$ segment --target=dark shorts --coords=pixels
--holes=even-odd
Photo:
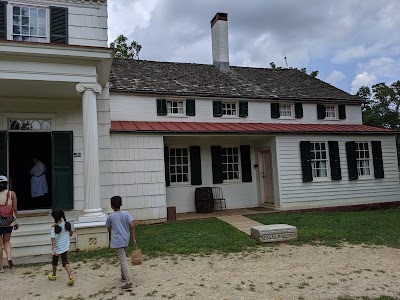
[[[13,229],[12,225],[11,227],[0,227],[0,236],[3,236],[5,234],[11,234]]]
[[[53,266],[57,266],[58,264],[58,260],[59,256],[61,256],[63,268],[64,267],[68,264],[69,264],[68,259],[68,255],[67,257],[68,251],[67,251],[63,253],[58,255],[57,256],[53,255],[52,264]]]

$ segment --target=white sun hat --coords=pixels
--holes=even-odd
[[[8,182],[8,180],[6,176],[2,175],[0,175],[0,182]]]

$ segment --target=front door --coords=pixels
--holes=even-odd
[[[272,163],[271,150],[265,150],[259,152],[259,170],[260,180],[261,202],[267,204],[274,205],[274,187],[273,180]]]
[[[4,175],[9,176],[10,186],[16,192],[18,200],[18,210],[48,209],[56,207],[67,209],[73,209],[73,132],[12,132],[0,131],[0,175]],[[32,167],[32,156],[39,156],[41,161],[46,165],[46,177],[48,189],[48,193],[43,197],[32,197],[32,183],[30,171]]]
[[[46,132],[23,131],[19,132],[9,132],[8,135],[9,170],[8,171],[10,187],[16,193],[18,201],[18,210],[25,210],[48,209],[52,208],[52,191],[51,187],[52,181],[52,141],[51,132]],[[40,162],[34,167],[33,158],[37,158]]]

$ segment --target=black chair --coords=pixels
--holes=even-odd
[[[224,198],[222,189],[219,187],[212,187],[212,191],[214,203],[214,209],[215,211],[219,204],[220,209],[221,211],[224,207],[226,210],[226,203],[225,198]]]

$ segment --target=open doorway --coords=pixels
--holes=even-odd
[[[270,149],[265,149],[258,152],[259,162],[260,188],[261,194],[261,203],[264,205],[271,206],[273,207],[275,203],[274,190],[273,171],[272,158],[272,154]]]
[[[18,200],[18,210],[48,209],[52,207],[52,193],[51,189],[52,183],[52,147],[51,132],[31,132],[27,133],[15,132],[9,132],[9,173],[12,190],[16,193]],[[31,194],[31,178],[30,171],[33,166],[32,158],[37,155],[41,162],[45,164],[46,168],[46,172],[44,175],[46,178],[48,186],[48,193],[39,198],[33,198]]]

